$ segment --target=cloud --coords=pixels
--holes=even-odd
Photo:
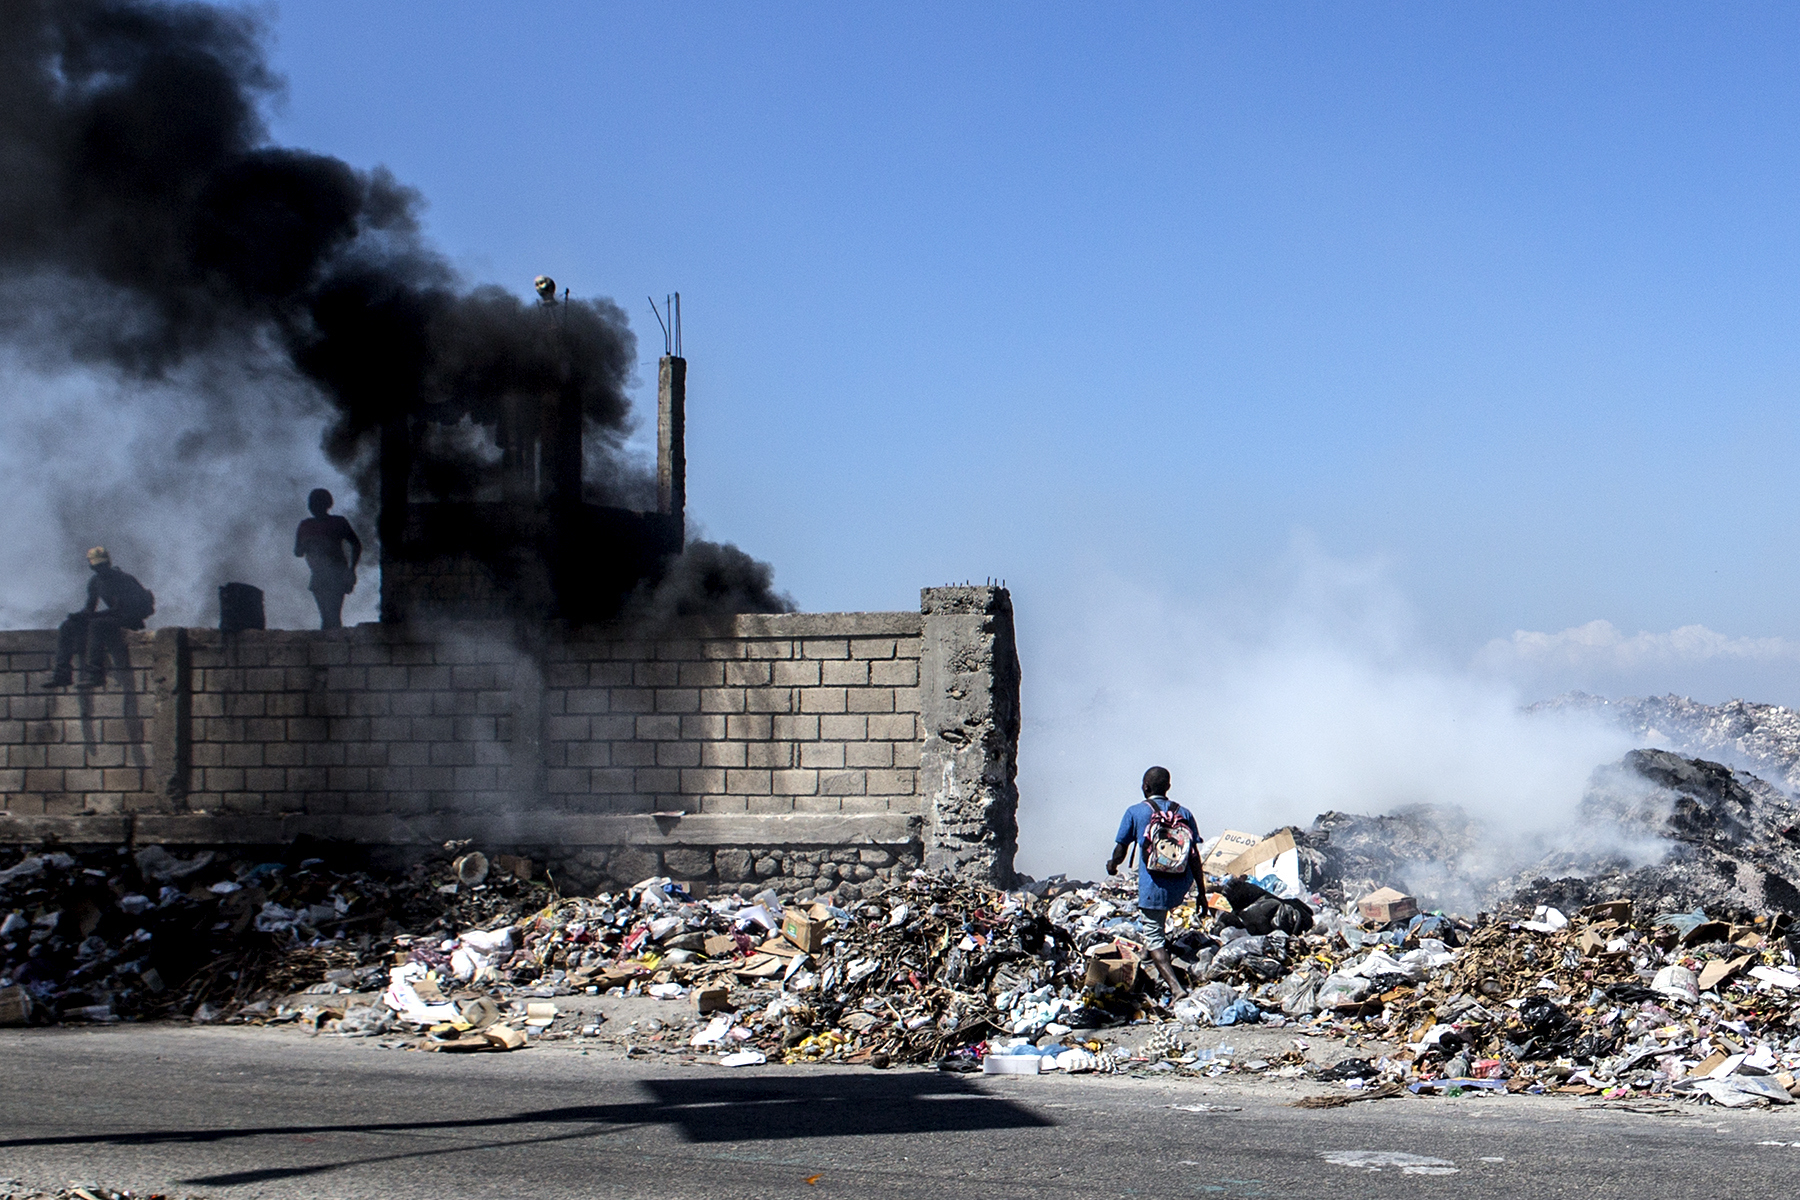
[[[1507,639],[1493,639],[1475,655],[1476,667],[1505,674],[1520,668],[1592,668],[1615,671],[1633,671],[1647,667],[1719,663],[1800,663],[1800,642],[1778,637],[1758,638],[1729,636],[1695,623],[1662,633],[1642,632],[1627,636],[1607,620],[1601,619],[1554,633],[1517,630]]]
[[[1604,619],[1552,633],[1523,630],[1489,642],[1472,656],[1470,667],[1477,673],[1507,682],[1538,699],[1575,689],[1615,697],[1675,693],[1713,704],[1736,698],[1793,705],[1800,700],[1800,641],[1779,637],[1732,636],[1695,623],[1665,632],[1640,631],[1629,635]]]

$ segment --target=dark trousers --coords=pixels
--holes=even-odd
[[[84,669],[91,678],[103,680],[109,654],[118,662],[123,663],[122,629],[141,627],[142,622],[127,622],[111,612],[73,613],[59,626],[55,676],[63,678],[70,677],[72,661],[77,653],[81,653]]]

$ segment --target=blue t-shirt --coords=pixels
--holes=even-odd
[[[1123,816],[1115,842],[1128,844],[1138,849],[1139,865],[1139,907],[1151,909],[1173,909],[1181,904],[1193,880],[1193,871],[1177,875],[1152,874],[1142,862],[1142,837],[1154,813],[1148,801],[1131,806]],[[1164,797],[1155,797],[1163,807],[1176,810],[1193,831],[1194,855],[1199,853],[1201,839],[1197,824],[1191,812]]]

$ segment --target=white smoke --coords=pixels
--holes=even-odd
[[[138,577],[158,598],[151,626],[218,624],[218,586],[238,580],[264,589],[268,624],[276,628],[317,628],[304,562],[292,556],[294,531],[312,487],[328,487],[365,541],[365,566],[344,610],[345,624],[376,619],[379,591],[373,521],[357,510],[355,490],[319,449],[327,412],[315,392],[289,372],[217,367],[201,365],[151,384],[125,381],[105,369],[30,360],[13,350],[0,349],[0,468],[15,485],[9,498],[7,536],[0,540],[0,628],[48,628],[85,601],[87,547],[105,544],[120,568]]]
[[[1410,609],[1377,567],[1345,564],[1303,547],[1291,554],[1283,592],[1265,603],[1189,602],[1124,579],[1087,575],[1090,585],[1020,609],[1026,711],[1021,752],[1020,869],[1033,874],[1098,875],[1124,807],[1136,801],[1143,769],[1157,763],[1174,773],[1173,796],[1194,808],[1207,835],[1226,827],[1259,834],[1333,809],[1374,814],[1413,804],[1456,805],[1521,847],[1537,845],[1570,819],[1593,769],[1631,748],[1625,733],[1591,718],[1524,714],[1524,697],[1507,682],[1437,659],[1413,635]]]

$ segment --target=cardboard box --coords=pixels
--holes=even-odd
[[[1134,946],[1122,940],[1116,939],[1108,943],[1101,943],[1090,949],[1084,984],[1089,989],[1123,988],[1128,990],[1135,986],[1141,957]]]
[[[1418,914],[1418,907],[1415,899],[1390,887],[1384,887],[1361,898],[1358,902],[1358,909],[1363,920],[1378,924],[1387,924],[1395,921],[1406,920]]]
[[[697,1015],[706,1015],[718,1011],[730,1009],[729,990],[726,986],[695,987],[691,994],[694,1007]]]
[[[1209,843],[1203,862],[1203,868],[1207,875],[1220,876],[1228,873],[1227,868],[1247,851],[1258,845],[1262,839],[1250,834],[1232,830],[1224,830],[1213,842]]]
[[[801,909],[791,907],[784,910],[781,932],[782,936],[806,953],[816,953],[822,944],[826,930],[825,922]]]
[[[1578,915],[1590,922],[1596,923],[1609,921],[1625,927],[1631,923],[1633,912],[1633,904],[1630,899],[1604,902],[1591,905],[1581,910]]]

